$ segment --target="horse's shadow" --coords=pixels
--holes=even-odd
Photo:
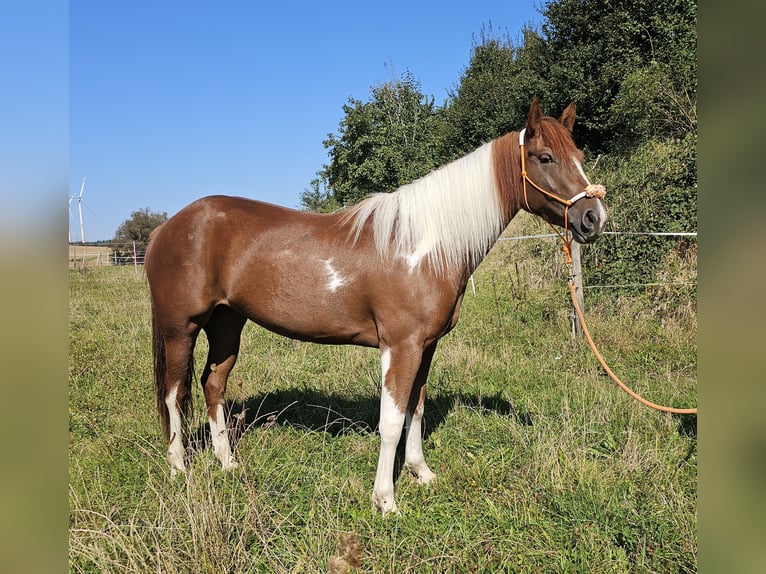
[[[333,438],[353,433],[365,435],[377,434],[378,422],[380,411],[380,400],[378,396],[368,395],[351,398],[338,394],[296,388],[255,395],[242,400],[227,401],[225,409],[232,447],[236,450],[240,440],[255,429],[266,429],[277,426],[287,427],[307,432],[324,432]],[[424,442],[443,424],[450,412],[459,406],[507,417],[522,426],[530,426],[534,424],[532,413],[518,408],[510,401],[498,395],[481,397],[464,393],[445,393],[426,398],[424,418]],[[210,447],[211,441],[209,426],[203,422],[191,433],[187,455],[193,458],[200,450]],[[679,435],[693,439],[687,459],[696,447],[697,430],[696,415],[682,415],[677,417]],[[403,466],[404,440],[402,436],[397,453],[395,467],[395,480],[400,474]]]
[[[287,389],[252,396],[240,401],[229,401],[225,408],[232,446],[235,450],[241,439],[256,429],[267,429],[278,425],[309,432],[322,432],[334,437],[350,434],[376,434],[380,409],[380,397],[370,395],[351,398],[341,395],[306,389]],[[447,417],[458,405],[484,412],[492,412],[509,418],[524,426],[532,426],[533,418],[530,412],[518,409],[508,400],[497,395],[488,397],[457,393],[438,394],[426,399],[424,418],[424,441],[443,424]],[[191,456],[211,444],[209,426],[204,422],[192,434],[189,447]],[[395,476],[399,476],[403,463],[404,438],[401,439],[397,453]]]

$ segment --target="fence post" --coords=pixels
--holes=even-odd
[[[572,271],[577,300],[581,309],[584,309],[582,272],[580,243],[572,242],[571,245],[572,267]],[[582,336],[582,327],[574,308],[572,308],[572,332],[573,336]]]

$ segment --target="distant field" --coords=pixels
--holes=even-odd
[[[82,265],[92,266],[93,265],[111,265],[110,256],[113,250],[109,247],[82,245],[76,245],[70,244],[68,258],[69,262],[69,266]]]
[[[469,285],[459,325],[437,348],[426,399],[425,457],[438,476],[436,483],[421,488],[404,472],[395,483],[400,515],[383,518],[372,507],[370,497],[378,453],[377,425],[380,372],[378,352],[368,349],[314,345],[289,341],[248,323],[244,331],[240,359],[230,378],[228,396],[240,468],[223,473],[206,443],[202,392],[197,388],[188,432],[193,439],[189,474],[171,480],[155,412],[151,376],[150,305],[145,277],[128,266],[70,271],[69,535],[70,573],[133,572],[324,572],[344,533],[354,533],[361,543],[361,573],[551,572],[697,572],[697,418],[663,415],[636,404],[605,377],[584,342],[570,337],[570,310],[560,268],[546,253],[512,263],[516,241],[497,246],[475,274],[475,296]],[[697,361],[695,301],[672,305],[672,314],[659,315],[657,302],[648,294],[585,299],[590,328],[616,372],[652,400],[683,407],[696,406]],[[206,343],[201,335],[196,364],[202,365]]]

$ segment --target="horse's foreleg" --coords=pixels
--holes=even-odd
[[[392,355],[390,350],[386,349],[381,351],[381,363],[382,375],[379,428],[381,444],[377,469],[373,490],[373,502],[384,514],[396,511],[393,480],[394,465],[397,446],[400,439],[405,417],[404,411],[397,403],[395,398],[396,378],[391,369]]]
[[[436,476],[430,469],[425,461],[422,444],[422,423],[426,390],[426,381],[436,346],[435,342],[424,351],[411,394],[407,410],[406,423],[405,467],[414,475],[418,483],[426,484],[432,481]]]
[[[236,468],[237,463],[232,452],[224,409],[226,385],[229,374],[235,363],[239,350],[240,334],[246,320],[227,307],[218,307],[204,329],[209,340],[209,353],[201,379],[207,407],[213,451],[224,469]]]
[[[236,468],[238,464],[232,451],[229,439],[229,435],[223,403],[217,399],[213,401],[208,401],[207,397],[209,393],[207,391],[214,386],[208,383],[206,389],[206,403],[211,406],[207,407],[213,452],[221,464],[223,469],[229,469]],[[229,364],[234,362],[233,358],[221,364],[214,365],[216,369],[231,370]],[[219,394],[216,389],[215,394]]]
[[[411,414],[407,413],[407,435],[405,451],[405,466],[413,475],[419,484],[429,484],[436,476],[426,464],[423,452],[422,443],[422,428],[423,408],[422,403]],[[424,386],[421,393],[424,398],[425,392],[425,386]]]
[[[421,361],[422,348],[403,344],[390,348],[382,346],[381,353],[382,385],[381,394],[381,407],[379,427],[381,443],[378,465],[373,490],[373,502],[384,513],[395,512],[397,508],[395,503],[393,477],[396,452],[405,420],[405,414]],[[420,418],[416,424],[420,427]]]

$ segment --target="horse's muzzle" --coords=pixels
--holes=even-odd
[[[588,200],[583,202],[581,210],[570,209],[570,229],[575,240],[579,243],[590,243],[596,240],[603,232],[607,219],[607,215],[603,206],[599,200]]]

